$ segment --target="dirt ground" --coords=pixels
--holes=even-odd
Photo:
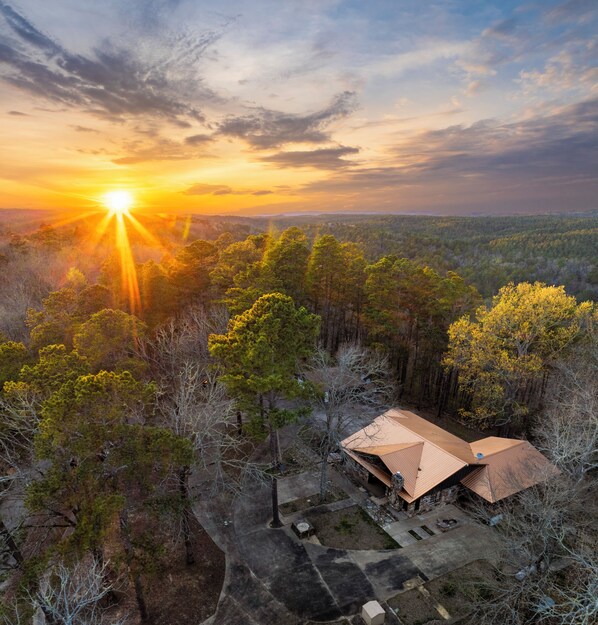
[[[336,511],[319,513],[314,512],[305,514],[306,518],[314,525],[317,537],[322,544],[329,547],[340,549],[364,549],[368,550],[395,549],[400,547],[392,538],[373,521],[365,511],[358,506],[351,507]]]
[[[450,615],[456,619],[467,614],[470,602],[475,600],[478,594],[484,590],[475,587],[475,582],[492,575],[492,566],[484,560],[478,560],[425,584],[426,588],[435,599],[446,608]]]
[[[283,515],[287,515],[314,507],[323,504],[327,504],[342,500],[348,497],[345,493],[337,489],[329,489],[329,490],[324,501],[320,500],[319,493],[315,493],[309,496],[296,499],[285,503],[279,506],[280,511]]]
[[[440,618],[439,614],[424,595],[416,588],[400,594],[388,601],[389,606],[394,609],[398,609],[397,615],[405,625],[423,625]]]
[[[492,575],[492,566],[484,560],[478,560],[425,584],[424,587],[431,596],[427,597],[418,590],[414,589],[399,594],[388,601],[390,607],[398,609],[397,615],[405,625],[430,625],[438,623],[454,624],[459,623],[465,625],[470,604],[481,590],[475,586],[475,582]],[[450,620],[443,620],[432,604],[434,600],[447,610],[450,616]]]
[[[152,625],[197,625],[215,612],[224,579],[225,569],[225,558],[223,553],[195,520],[192,528],[193,532],[194,552],[196,563],[186,566],[182,547],[178,559],[172,561],[159,577],[148,581],[146,594]]]

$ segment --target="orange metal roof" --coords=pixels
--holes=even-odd
[[[464,478],[461,483],[488,501],[493,503],[545,480],[559,471],[546,458],[527,441],[512,439],[502,439],[495,437],[490,437],[472,444],[472,449],[486,450],[488,452],[480,460],[480,469],[473,472]]]
[[[404,489],[398,494],[410,503],[420,497],[461,469],[469,465],[480,464],[480,469],[473,472],[460,482],[489,501],[494,502],[537,483],[556,470],[528,441],[490,437],[470,444],[411,412],[397,409],[392,409],[378,417],[370,424],[342,441],[341,445],[348,454],[389,487],[392,481],[388,475],[353,451],[378,456],[393,475],[399,471],[404,479]],[[484,454],[481,459],[475,458],[478,453]]]
[[[365,453],[382,456],[408,448],[417,443],[411,442],[409,443],[402,443],[396,444],[382,445],[367,447],[360,446],[359,449],[360,452]]]
[[[509,448],[521,444],[523,441],[519,439],[510,439],[491,436],[471,443],[470,445],[473,453],[476,458],[478,453],[482,453],[484,457],[492,455],[492,454],[504,451]]]
[[[463,461],[469,463],[474,461],[470,446],[467,442],[429,421],[409,411],[396,409],[392,409],[384,413],[409,430],[416,433],[428,441],[436,445],[446,452],[451,454]]]
[[[393,474],[400,472],[404,479],[404,490],[411,494],[415,491],[418,474],[424,445],[423,442],[407,444],[403,449],[381,455],[380,458]]]
[[[399,494],[406,499],[415,499],[421,496],[465,466],[471,463],[474,459],[468,444],[424,419],[410,412],[393,409],[376,418],[372,423],[344,440],[341,444],[344,448],[379,456],[393,474],[399,470],[405,480],[404,490]],[[377,447],[399,446],[403,447],[388,453],[371,452]]]

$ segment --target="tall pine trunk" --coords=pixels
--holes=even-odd
[[[193,549],[193,544],[191,538],[192,514],[190,502],[189,498],[188,481],[190,470],[188,466],[185,466],[180,469],[178,475],[180,500],[181,498],[183,532],[185,551],[185,559],[187,565],[194,565],[195,559]]]
[[[130,536],[130,529],[128,515],[128,511],[125,506],[121,511],[119,516],[121,540],[125,555],[125,559],[129,574],[133,581],[136,599],[140,615],[142,621],[145,622],[149,619],[149,615],[146,604],[140,574],[133,571],[133,548]]]
[[[11,555],[16,562],[19,567],[24,563],[24,559],[22,554],[13,536],[11,531],[7,527],[2,519],[0,519],[0,536],[4,538],[5,543]]]
[[[271,486],[272,510],[273,517],[271,527],[276,528],[282,527],[282,523],[280,518],[278,506],[278,482],[277,478],[279,467],[279,449],[277,432],[273,426],[270,419],[268,419],[269,427],[270,447],[273,475],[272,473]]]

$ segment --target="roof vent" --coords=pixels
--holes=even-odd
[[[484,454],[480,452],[478,452],[477,454],[476,452],[476,457],[478,461],[482,459],[484,456]]]

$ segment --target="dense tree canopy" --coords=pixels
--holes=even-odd
[[[544,376],[556,359],[580,337],[590,319],[593,306],[589,303],[578,304],[575,298],[566,294],[564,287],[547,286],[541,283],[504,286],[493,299],[492,306],[478,308],[473,321],[464,316],[449,328],[449,346],[444,363],[459,370],[460,382],[473,396],[473,407],[466,414],[486,422],[506,424],[525,415],[541,395]]]
[[[80,327],[73,339],[74,346],[79,354],[87,358],[93,371],[97,371],[103,368],[112,369],[120,365],[124,368],[134,356],[136,344],[146,335],[146,325],[134,316],[119,310],[105,309],[94,314],[84,323]]]

